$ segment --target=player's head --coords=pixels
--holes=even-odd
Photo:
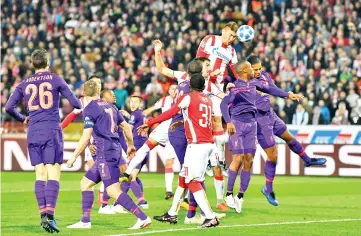
[[[178,84],[173,84],[169,87],[168,91],[169,95],[172,99],[175,97],[175,92],[177,85]]]
[[[101,99],[108,103],[115,104],[116,102],[116,98],[113,91],[109,89],[104,89],[106,90],[103,90],[100,94]]]
[[[242,79],[247,81],[251,80],[254,76],[254,72],[252,67],[250,63],[247,61],[238,61],[235,66],[235,70],[238,76]]]
[[[140,108],[142,104],[142,98],[138,96],[131,96],[129,102],[129,107],[132,112],[137,110],[140,109]]]
[[[203,68],[202,63],[198,60],[192,60],[192,61],[188,63],[187,67],[187,71],[189,75],[190,78],[192,75],[202,73]]]
[[[205,81],[204,77],[200,74],[195,74],[191,76],[190,81],[190,87],[192,91],[196,91],[201,92],[204,90],[205,86]]]
[[[236,22],[232,21],[228,23],[222,28],[221,40],[223,44],[227,45],[227,46],[232,44],[236,37],[236,33],[238,29],[238,26]]]
[[[195,60],[201,62],[202,64],[202,71],[201,73],[204,78],[207,78],[209,76],[210,66],[210,60],[208,58],[204,57],[198,57],[200,58],[196,58]]]
[[[43,69],[47,69],[49,66],[49,56],[48,52],[44,49],[37,49],[31,54],[31,58],[32,64],[35,70]]]
[[[254,71],[254,77],[259,78],[261,75],[262,69],[262,65],[261,61],[257,56],[253,55],[252,55],[248,57],[247,60],[251,65]]]
[[[92,75],[87,78],[87,81],[92,80],[99,84],[100,88],[102,88],[102,82],[100,76],[99,76],[95,74]]]
[[[90,80],[84,83],[84,95],[88,97],[99,97],[100,93],[100,88],[99,84],[92,80]]]

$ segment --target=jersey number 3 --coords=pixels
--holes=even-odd
[[[212,109],[211,111],[211,106],[207,106],[206,104],[201,104],[203,103],[199,104],[199,110],[202,114],[202,119],[199,119],[199,124],[201,127],[208,128],[211,126],[211,115]]]
[[[53,89],[52,85],[48,82],[44,82],[39,85],[39,87],[34,84],[30,84],[26,87],[25,92],[28,95],[30,95],[30,98],[28,102],[28,107],[29,111],[35,111],[40,109],[40,108],[44,109],[48,109],[52,107],[53,107],[53,95],[51,91]],[[34,100],[38,97],[39,99],[39,105],[35,104],[34,105]]]

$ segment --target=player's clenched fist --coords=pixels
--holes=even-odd
[[[154,48],[155,52],[160,52],[162,48],[162,42],[161,41],[157,39],[158,40],[154,40]]]
[[[230,136],[234,134],[235,132],[235,128],[233,123],[227,123],[227,131]]]
[[[67,161],[67,166],[68,168],[72,168],[74,163],[76,159],[76,157],[73,157]]]

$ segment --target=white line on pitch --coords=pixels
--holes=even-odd
[[[257,227],[264,226],[285,225],[302,224],[319,223],[338,222],[357,221],[361,221],[361,219],[334,219],[330,220],[324,220],[304,221],[284,222],[264,223],[256,224],[252,224],[232,225],[223,225],[216,227],[219,228],[226,228],[247,227]],[[143,235],[159,233],[173,232],[180,231],[186,231],[197,230],[201,229],[197,227],[193,227],[191,228],[179,228],[162,230],[158,230],[148,231],[136,233],[125,234],[109,235],[112,236],[124,236],[139,235]]]

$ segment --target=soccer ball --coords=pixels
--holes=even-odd
[[[240,42],[246,42],[250,41],[254,38],[255,34],[254,30],[251,26],[247,25],[243,25],[239,27],[236,34]]]

